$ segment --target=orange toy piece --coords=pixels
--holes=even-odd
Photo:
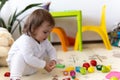
[[[77,78],[73,79],[76,80],[80,80]]]
[[[66,76],[70,75],[69,74],[68,71],[63,71],[63,75]]]
[[[57,34],[60,39],[63,51],[67,51],[68,50],[67,47],[69,44],[66,33],[65,32],[61,27],[54,27],[52,31],[52,32]]]

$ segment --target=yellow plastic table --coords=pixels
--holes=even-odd
[[[50,12],[53,17],[56,18],[69,17],[76,17],[77,21],[77,31],[78,35],[76,36],[78,36],[78,40],[76,39],[75,41],[74,50],[77,50],[77,46],[81,52],[82,50],[82,12],[80,10],[76,10],[72,11],[74,10],[70,10],[68,11],[60,11],[54,12]]]

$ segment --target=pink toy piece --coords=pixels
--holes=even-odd
[[[75,76],[76,75],[75,71],[71,70],[73,71],[70,71],[70,76]]]
[[[117,77],[119,80],[120,80],[120,72],[116,71],[113,71],[109,73],[105,76],[108,80],[109,79],[113,76]]]

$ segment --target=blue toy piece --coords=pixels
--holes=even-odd
[[[80,72],[80,68],[82,68],[80,66],[76,66],[75,68],[76,72]]]
[[[120,31],[118,32],[117,33],[117,38],[120,39]]]

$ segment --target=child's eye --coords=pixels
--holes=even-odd
[[[47,34],[46,30],[45,32],[44,30],[44,34]]]

